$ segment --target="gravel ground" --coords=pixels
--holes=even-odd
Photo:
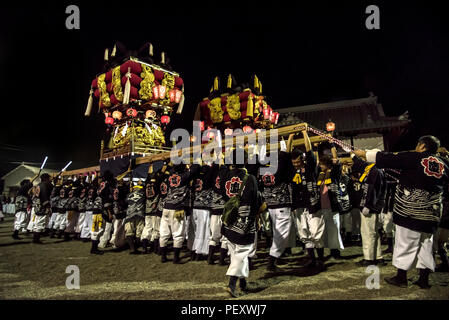
[[[103,256],[89,255],[90,244],[77,241],[64,242],[60,239],[42,238],[44,245],[31,244],[32,235],[22,235],[23,239],[19,241],[11,239],[13,218],[8,216],[0,225],[0,299],[135,299],[191,299],[206,300],[231,298],[224,290],[228,279],[225,275],[228,267],[215,265],[211,266],[204,261],[189,261],[188,252],[184,250],[181,255],[183,264],[175,265],[170,262],[165,264],[160,263],[160,257],[153,254],[145,255],[129,255],[128,251],[114,252],[108,248]],[[237,299],[274,299],[278,300],[337,299],[345,300],[394,299],[449,299],[449,273],[431,273],[431,290],[423,290],[411,284],[408,288],[399,288],[388,285],[383,278],[395,275],[395,268],[391,266],[391,255],[385,256],[389,264],[380,268],[380,289],[367,289],[365,283],[370,274],[366,272],[366,268],[359,267],[354,263],[362,258],[361,246],[352,246],[342,251],[342,260],[334,261],[326,260],[326,271],[318,273],[312,272],[304,267],[308,259],[300,248],[294,248],[292,256],[284,258],[286,264],[280,266],[281,272],[274,274],[266,271],[268,253],[266,249],[259,250],[255,262],[256,270],[250,271],[249,284],[250,293]],[[65,268],[70,265],[77,265],[80,271],[80,290],[68,290],[65,285],[68,275]],[[413,271],[408,274],[411,280],[417,279],[417,272]]]

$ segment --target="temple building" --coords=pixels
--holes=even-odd
[[[328,122],[335,123],[334,137],[338,138],[357,148],[364,149],[370,149],[377,148],[383,150],[394,151],[395,144],[399,141],[400,137],[405,134],[411,122],[408,118],[407,112],[403,115],[394,117],[386,117],[382,105],[377,102],[377,97],[373,95],[366,98],[347,100],[319,104],[277,109],[276,111],[280,113],[279,121],[277,127],[289,125],[300,122],[306,122],[315,128],[324,131]]]

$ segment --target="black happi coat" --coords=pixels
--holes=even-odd
[[[193,191],[194,189],[193,196],[194,196],[193,203],[193,209],[201,209],[208,210],[212,207],[213,193],[212,187],[214,183],[212,178],[214,174],[214,171],[212,167],[208,165],[203,165],[200,171],[193,180]]]
[[[293,175],[291,182],[292,190],[292,211],[300,208],[309,208],[309,202],[307,184],[306,167],[296,169]]]
[[[145,192],[142,186],[134,186],[133,191],[128,194],[126,198],[127,207],[126,212],[126,217],[124,223],[135,217],[143,218],[145,211],[145,201],[146,203]]]
[[[112,212],[116,220],[117,219],[123,219],[126,217],[126,213],[127,207],[126,199],[128,192],[128,187],[124,185],[120,186],[116,186],[113,191],[113,193]]]
[[[103,181],[100,185],[99,189],[97,191],[96,205],[94,208],[94,214],[97,209],[99,211],[96,213],[101,213],[103,219],[110,223],[113,221],[109,218],[109,213],[113,214],[112,213],[113,195],[116,184],[115,179],[110,181]]]
[[[312,182],[308,187],[312,209],[311,212],[315,212],[321,209],[321,203],[320,199],[321,195],[320,188],[323,183],[328,186],[328,194],[331,205],[332,212],[338,212],[342,214],[348,213],[352,209],[348,193],[349,177],[342,173],[342,169],[340,164],[334,164],[329,173],[320,172],[320,168],[316,164],[316,160],[311,150],[310,152],[306,153],[306,163],[307,168],[306,171],[315,171],[314,173],[310,173],[310,177],[316,179],[316,192],[315,190],[315,186]]]
[[[219,165],[215,164],[213,164],[212,169],[211,179],[212,185],[212,197],[211,210],[211,214],[216,215],[220,215],[222,214],[225,202],[223,198],[221,190],[220,175]]]
[[[369,209],[371,213],[381,213],[385,205],[386,191],[386,180],[384,176],[383,172],[374,165],[370,164],[355,156],[353,159],[353,172],[360,174],[359,182],[362,183],[362,192],[360,202],[358,206],[361,210],[365,207]]]
[[[234,224],[230,226],[222,225],[222,233],[227,239],[233,243],[241,245],[247,245],[254,242],[256,230],[256,218],[259,207],[258,206],[258,186],[256,178],[252,175],[249,175],[245,185],[243,188],[239,210],[239,216]],[[222,191],[223,200],[227,201],[232,197],[238,194],[243,181],[244,177],[247,172],[245,169],[236,169],[230,170],[224,165],[220,167],[220,188]]]
[[[157,179],[155,182],[148,182],[145,187],[145,194],[146,198],[145,209],[145,216],[155,216],[157,213],[157,206],[159,201],[160,185],[160,181],[159,183]]]
[[[376,165],[380,168],[400,169],[401,173],[396,191],[393,212],[393,222],[398,225],[418,232],[433,233],[438,226],[442,212],[442,200],[444,187],[449,183],[449,165],[447,160],[429,152],[406,152],[396,153],[378,152],[376,155]]]
[[[168,193],[168,176],[164,177],[160,184],[159,190],[160,190],[159,194],[159,198],[157,206],[156,214],[157,216],[162,217],[162,213],[164,208],[165,201]]]
[[[267,204],[268,208],[280,208],[291,207],[292,203],[291,193],[289,187],[294,170],[291,159],[291,155],[289,153],[281,151],[279,152],[277,168],[272,167],[265,167],[264,169],[268,168],[268,172],[260,175],[260,186],[262,190],[262,194]],[[262,170],[262,166],[261,168],[258,170]]]
[[[193,164],[190,169],[183,172],[177,172],[174,170],[172,170],[168,178],[168,190],[167,197],[164,204],[164,209],[175,210],[182,210],[186,209],[187,196],[190,181],[191,181],[200,168],[199,164]]]
[[[46,215],[50,213],[51,205],[50,200],[51,192],[53,188],[53,185],[49,182],[41,182],[37,187],[36,193],[33,198],[32,203],[33,208],[34,206],[34,213],[38,216]]]

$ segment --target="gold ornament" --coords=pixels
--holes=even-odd
[[[153,97],[153,88],[155,85],[154,81],[155,79],[154,75],[152,71],[151,67],[148,66],[144,64],[141,64],[142,68],[141,76],[142,80],[140,84],[139,97],[143,100],[151,100]]]

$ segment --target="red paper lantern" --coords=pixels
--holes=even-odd
[[[199,127],[201,131],[204,131],[205,126],[204,121],[202,121],[199,123]]]
[[[158,87],[159,95],[159,99],[164,99],[165,97],[166,91],[166,87],[162,85],[159,85]]]
[[[132,108],[128,108],[126,112],[127,116],[132,117],[136,117],[137,115],[137,110]]]
[[[336,125],[335,127],[335,123],[330,120],[329,121],[326,125],[326,129],[328,132],[332,132],[335,131]]]
[[[112,115],[113,118],[119,120],[122,118],[122,114],[121,112],[116,110],[116,111],[113,112]]]
[[[211,130],[206,134],[208,135],[206,135],[208,139],[211,139],[215,137],[215,134],[210,128],[207,130]]]
[[[114,118],[110,117],[106,117],[105,122],[107,124],[112,125],[114,122]]]
[[[277,124],[279,119],[279,115],[281,115],[277,112],[275,112],[275,124]]]
[[[158,85],[157,85],[153,87],[153,98],[155,99],[159,99],[159,92]]]
[[[270,111],[268,107],[266,108],[264,108],[263,111],[264,119],[267,120],[269,119],[270,115]]]
[[[224,130],[224,134],[228,136],[232,135],[233,133],[233,129],[229,128],[228,128]]]
[[[172,88],[169,92],[170,102],[174,102],[175,100],[175,90],[173,89]]]
[[[175,97],[174,99],[175,103],[179,103],[182,97],[182,91],[177,89],[176,89],[175,93]]]
[[[245,126],[244,125],[243,130],[245,133],[250,133],[253,129],[249,126]]]
[[[170,117],[167,115],[165,115],[161,117],[161,123],[166,124],[168,124],[170,121]]]

